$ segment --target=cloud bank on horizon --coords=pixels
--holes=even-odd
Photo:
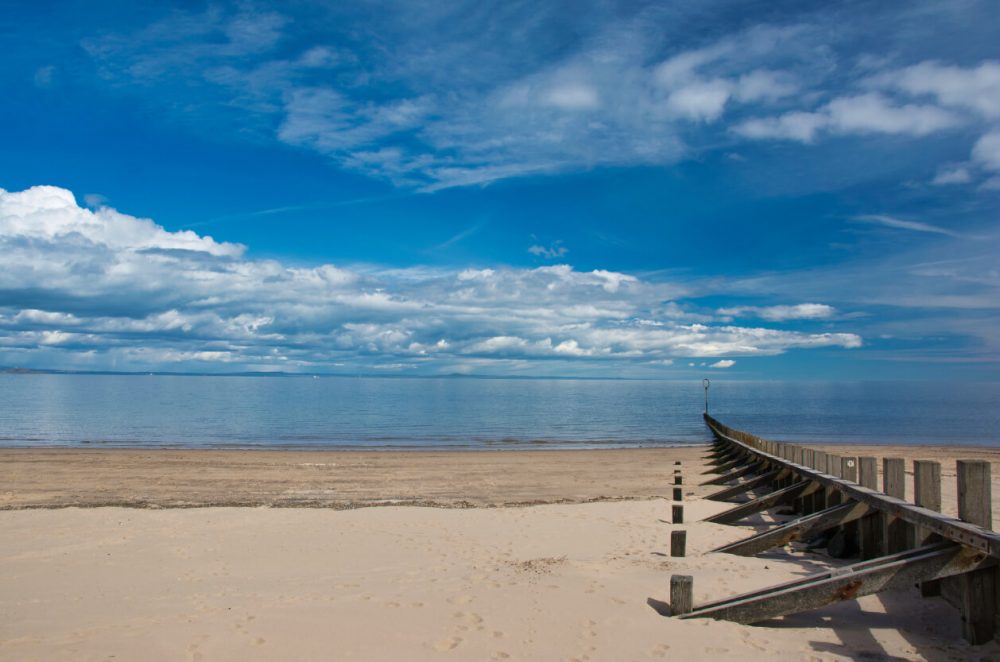
[[[686,287],[604,270],[580,272],[565,264],[525,269],[466,269],[459,271],[416,269],[359,271],[328,265],[292,268],[277,261],[247,259],[243,246],[218,242],[190,231],[169,232],[147,219],[138,219],[105,206],[94,210],[79,207],[71,191],[41,185],[21,192],[0,191],[0,250],[5,268],[0,276],[0,355],[9,364],[21,365],[29,355],[35,363],[88,369],[223,365],[232,369],[305,371],[392,370],[415,369],[432,373],[532,374],[541,362],[592,361],[621,366],[668,365],[676,357],[768,356],[799,348],[860,347],[863,341],[854,333],[813,333],[737,325],[681,310],[671,299],[684,295]],[[781,311],[762,311],[764,319],[813,316],[817,305],[806,304]],[[712,368],[731,367],[734,360],[719,360]]]

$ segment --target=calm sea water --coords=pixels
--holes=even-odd
[[[703,400],[701,382],[344,378],[318,378],[56,375],[0,375],[0,446],[105,446],[474,449],[655,446],[706,442],[710,437],[701,419]],[[1000,445],[1000,383],[799,383],[718,381],[711,386],[711,413],[725,423],[772,439],[804,441]]]

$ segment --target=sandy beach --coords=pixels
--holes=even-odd
[[[642,659],[937,660],[1000,659],[998,644],[972,648],[961,642],[958,613],[939,599],[919,599],[915,590],[876,595],[756,626],[662,617],[653,607],[667,599],[670,574],[694,575],[696,604],[800,576],[835,562],[819,554],[788,547],[752,559],[706,552],[750,534],[752,526],[720,526],[699,521],[728,505],[704,500],[702,448],[628,450],[454,453],[347,453],[325,452],[0,450],[0,505],[0,658],[15,660],[217,660],[278,659],[407,660],[625,660]],[[1000,453],[991,450],[828,446],[831,452],[942,460],[945,510],[954,509],[954,457],[1000,461]],[[683,463],[686,524],[670,523],[673,462]],[[674,559],[666,554],[671,529],[688,531],[688,556]]]

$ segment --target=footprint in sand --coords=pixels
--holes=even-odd
[[[451,637],[446,639],[438,641],[434,646],[434,649],[439,652],[444,652],[455,649],[457,647],[464,641],[458,637]]]
[[[658,657],[667,657],[667,652],[670,648],[670,646],[665,644],[660,644],[651,651],[651,655]]]

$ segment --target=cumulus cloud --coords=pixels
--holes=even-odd
[[[431,372],[490,367],[541,371],[548,361],[614,365],[668,364],[676,357],[768,356],[794,349],[861,346],[861,339],[853,333],[806,333],[752,326],[695,322],[674,301],[688,292],[682,285],[651,281],[609,270],[578,271],[568,265],[516,268],[437,270],[425,268],[356,270],[328,264],[312,267],[288,266],[274,260],[251,259],[243,246],[213,240],[190,231],[171,232],[153,222],[103,207],[95,211],[79,206],[71,192],[53,187],[36,187],[20,192],[0,191],[0,364],[133,369],[224,364],[230,369],[286,370],[351,369],[397,366]]]
[[[735,365],[735,361],[726,359],[727,360],[721,360],[711,364],[707,367],[717,369],[724,369],[729,368]]]

